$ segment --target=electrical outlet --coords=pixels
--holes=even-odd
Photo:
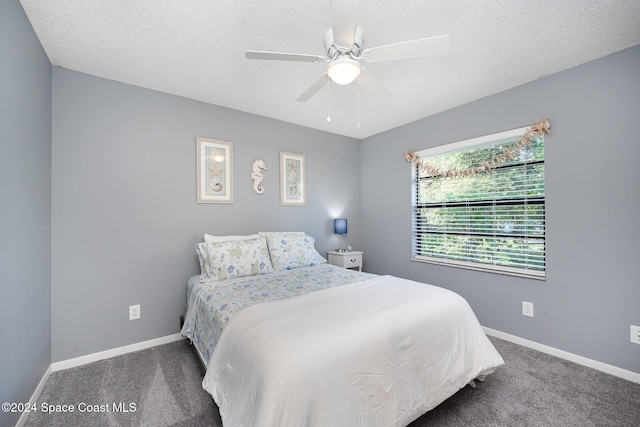
[[[129,306],[129,320],[133,320],[140,319],[141,315],[140,306],[139,304],[137,305]]]
[[[636,326],[632,325],[630,327],[630,340],[631,342],[636,344],[640,344],[640,326]]]
[[[534,306],[532,302],[530,302],[522,301],[522,315],[530,317],[534,317]]]

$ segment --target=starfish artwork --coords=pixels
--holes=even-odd
[[[298,194],[298,189],[299,175],[297,171],[297,166],[295,162],[291,160],[288,165],[289,166],[288,179],[288,190],[289,196],[294,196]]]
[[[225,171],[223,169],[219,169],[217,165],[215,165],[211,168],[209,168],[210,174],[211,172],[211,177],[212,177],[216,176],[221,177],[221,173]]]

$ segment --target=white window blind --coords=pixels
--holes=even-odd
[[[545,277],[545,197],[544,142],[543,136],[513,152],[517,142],[524,134],[524,128],[456,143],[418,152],[420,159],[428,162],[432,170],[459,172],[475,168],[481,172],[454,177],[446,177],[425,171],[418,164],[412,167],[413,219],[413,259],[415,260],[538,278]],[[496,166],[487,171],[483,166],[492,163]],[[513,156],[505,160],[504,152],[511,152]],[[496,158],[503,160],[496,165]]]

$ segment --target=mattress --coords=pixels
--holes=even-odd
[[[404,426],[439,404],[475,378],[483,378],[505,363],[484,333],[471,308],[461,296],[445,289],[391,276],[372,277],[358,276],[363,280],[311,292],[236,309],[217,340],[202,384],[218,404],[224,426]],[[226,304],[244,304],[244,298]]]
[[[326,263],[315,266],[279,271],[268,274],[250,276],[220,281],[211,280],[200,282],[200,275],[192,276],[187,283],[187,306],[184,323],[181,333],[191,341],[206,368],[223,329],[243,309],[256,304],[294,297],[321,290],[367,280],[376,276],[372,274],[359,272],[338,267]]]

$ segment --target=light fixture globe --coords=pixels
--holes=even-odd
[[[341,56],[341,57],[331,62],[328,67],[327,74],[335,83],[342,85],[347,85],[354,81],[359,75],[361,70],[359,62],[347,56]]]

